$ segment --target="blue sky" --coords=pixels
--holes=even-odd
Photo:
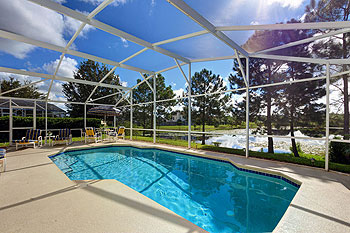
[[[152,43],[178,36],[202,30],[202,28],[174,7],[165,0],[116,0],[95,17],[98,20]],[[292,18],[301,18],[308,0],[188,0],[186,2],[216,26],[262,24],[285,22]],[[23,0],[13,0],[9,1],[0,1],[0,29],[5,30],[64,47],[78,28],[80,22]],[[0,39],[0,66],[52,74],[57,66],[60,53],[5,39]],[[119,62],[134,53],[142,49],[144,47],[87,25],[75,41],[71,48],[80,51]],[[231,55],[233,51],[217,39],[207,35],[197,37],[160,46],[188,58],[200,58]],[[175,65],[174,59],[150,50],[124,63],[145,69],[156,71]],[[226,79],[232,68],[232,61],[215,61],[217,62],[193,63],[192,68],[193,73],[205,68],[212,70]],[[90,12],[103,0],[55,0],[59,3],[85,14]],[[71,77],[82,59],[78,57],[67,55],[63,61],[58,74],[67,77]],[[166,83],[171,86],[179,93],[185,86],[185,81],[178,69],[162,73],[166,78]],[[119,74],[124,84],[130,87],[134,85],[141,74],[133,71],[117,68],[115,73]],[[253,32],[227,32],[228,37],[242,45]],[[63,99],[60,82],[55,82],[50,99]],[[37,86],[44,92],[48,89],[49,81]],[[8,74],[0,73],[0,79],[7,78]],[[20,78],[38,80],[34,78],[16,76]]]

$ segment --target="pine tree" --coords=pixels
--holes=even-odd
[[[74,73],[74,79],[86,80],[89,81],[98,82],[111,71],[107,66],[103,65],[102,66],[98,63],[90,60],[85,61],[81,62],[76,73]],[[85,102],[89,96],[92,92],[95,86],[71,82],[63,84],[63,92],[68,101],[73,102]],[[84,105],[72,104],[66,104],[69,113],[71,117],[82,117],[84,110]],[[94,99],[112,94],[118,92],[118,90],[104,87],[98,87],[90,99]],[[115,104],[118,98],[120,98],[121,94],[117,94],[110,98],[105,98],[100,100],[94,101],[96,103]],[[104,82],[110,84],[116,85],[120,85],[120,80],[119,76],[112,73],[108,77]],[[93,106],[87,105],[87,110]]]
[[[26,87],[25,87],[15,91],[9,93],[3,95],[5,96],[17,97],[21,98],[40,99],[41,99],[45,96],[37,90],[39,89],[33,85],[30,86]],[[0,81],[1,92],[4,92],[18,88],[22,86],[27,85],[31,83],[30,81],[26,80],[22,83],[18,80],[13,77],[9,77],[9,80],[5,80],[5,79]]]
[[[325,95],[324,80],[317,80],[315,81],[294,83],[290,85],[282,85],[279,90],[281,99],[276,110],[277,113],[284,116],[289,122],[291,136],[295,136],[294,133],[297,119],[308,114],[311,115],[310,111],[316,110],[321,106],[315,102]],[[286,64],[287,68],[283,76],[281,76],[281,81],[286,80],[294,81],[314,77],[315,66],[316,65],[302,62],[287,62]],[[286,44],[295,41],[304,39],[309,36],[309,31],[305,30],[286,30],[282,32],[283,44]],[[311,57],[308,45],[304,44],[285,49],[278,52],[280,55],[306,57]],[[299,154],[295,140],[296,139],[291,138],[292,145],[292,149],[294,156],[299,157]],[[292,19],[289,23],[296,23],[299,21]]]
[[[268,135],[272,135],[272,114],[273,100],[279,95],[276,91],[276,87],[270,87],[250,89],[250,100],[249,107],[250,121],[256,121],[262,112],[266,111],[266,119],[265,124]],[[249,86],[255,86],[274,83],[279,80],[280,69],[284,62],[268,59],[264,59],[250,58],[249,63],[249,69],[250,73],[249,78]],[[246,49],[250,51],[259,51],[280,45],[281,41],[281,33],[278,31],[256,31],[247,41],[243,46]],[[244,88],[245,84],[237,61],[235,59],[233,68],[234,74],[229,75],[229,80],[231,89],[236,88]],[[245,116],[245,107],[246,103],[245,98],[243,102],[237,104],[237,106],[233,107],[233,115],[241,115],[243,119]],[[273,144],[273,137],[268,137],[268,153],[274,153]],[[240,61],[245,68],[245,58]],[[239,94],[246,92],[244,91],[240,91]]]
[[[340,21],[348,21],[350,16],[350,0],[319,0],[316,4],[316,0],[311,0],[305,11],[306,13],[305,22],[317,22]],[[350,56],[350,33],[345,33],[340,36],[334,36],[326,40],[319,41],[313,45],[313,50],[316,55],[323,58],[335,58],[348,59]],[[332,84],[337,86],[337,88],[342,89],[343,99],[339,102],[343,104],[344,120],[344,127],[343,131],[344,135],[344,139],[349,139],[350,134],[349,127],[350,118],[349,111],[349,95],[348,84],[349,74],[341,76],[342,86],[337,85],[339,79],[331,79]],[[350,70],[348,65],[343,65],[337,69],[338,72]],[[315,33],[326,33],[330,31],[329,29],[325,30],[315,30]]]
[[[152,103],[141,106],[134,106],[134,118],[137,124],[141,125],[144,128],[153,128],[153,104]],[[145,81],[133,90],[133,99],[134,103],[138,103],[153,102],[153,93]],[[171,86],[165,86],[165,78],[159,73],[156,78],[156,99],[159,100],[170,99],[175,97],[174,93]],[[157,118],[157,124],[160,124],[170,118],[172,108],[176,103],[175,99],[174,101],[169,101],[156,104]],[[154,79],[150,78],[148,81],[153,88]],[[143,80],[139,79],[138,78],[137,83],[139,83]],[[145,135],[145,131],[143,131],[143,135]]]
[[[191,101],[192,101],[191,111],[192,115],[192,120],[195,124],[202,125],[202,132],[205,132],[205,125],[210,124],[219,125],[220,119],[224,117],[227,110],[226,104],[228,103],[229,97],[227,94],[214,94],[212,95],[204,95],[197,97],[193,97]],[[224,84],[223,79],[218,75],[214,74],[210,71],[204,69],[199,72],[197,72],[192,76],[191,83],[191,95],[203,94],[207,94],[227,90],[227,88]],[[186,98],[184,101],[185,108],[184,109],[185,114],[187,115],[188,109],[188,103]],[[202,144],[205,145],[205,134],[203,134],[202,140]],[[188,89],[185,94],[188,95]]]

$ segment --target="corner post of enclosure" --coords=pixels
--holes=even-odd
[[[87,126],[86,117],[86,111],[87,113],[86,108],[86,102],[84,105],[84,130]]]
[[[191,123],[192,125],[191,118],[191,63],[189,63],[189,71],[188,78],[189,82],[188,83],[188,148],[191,148]]]
[[[46,100],[45,103],[45,145],[47,142],[47,137],[48,131],[47,133],[48,129],[47,118],[47,114],[48,104]]]
[[[249,156],[249,104],[250,106],[249,101],[249,57],[247,57],[246,60],[246,83],[247,81],[246,88],[246,158],[250,157]]]
[[[325,170],[328,171],[329,169],[329,120],[330,106],[329,108],[330,102],[330,96],[329,98],[330,92],[330,64],[328,61],[326,64],[326,133],[325,158]]]
[[[12,100],[10,97],[9,102],[9,141],[10,145],[12,145],[13,135],[13,113],[12,104]]]
[[[156,76],[156,74],[154,74],[153,79],[153,142],[155,145],[156,141],[156,79],[157,81]]]
[[[131,90],[130,93],[130,140],[133,140],[133,90]]]
[[[36,129],[36,111],[37,103],[35,100],[34,102],[33,117],[33,128]]]

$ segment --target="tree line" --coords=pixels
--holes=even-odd
[[[249,93],[250,99],[250,122],[261,122],[263,133],[273,136],[276,125],[286,125],[291,136],[294,136],[296,127],[310,127],[324,129],[325,123],[325,104],[320,101],[326,95],[325,84],[325,79],[312,81],[250,89]],[[204,133],[206,125],[218,125],[223,122],[233,124],[238,124],[245,121],[246,100],[231,102],[235,95],[243,95],[246,90],[226,93],[227,88],[221,76],[203,68],[200,72],[195,72],[191,79],[191,95],[201,95],[192,99],[192,123],[200,126]],[[245,59],[241,59],[241,63],[245,70],[249,65],[249,86],[256,86],[291,81],[295,81],[325,75],[325,66],[315,64],[255,58],[250,58],[247,65]],[[312,58],[337,58],[348,59],[350,55],[350,33],[344,33],[341,37],[333,36],[326,40],[319,40],[312,43],[303,44],[272,52],[268,54]],[[256,31],[243,46],[249,52],[259,51],[310,37],[317,33],[328,33],[331,29],[309,30],[290,30]],[[349,21],[350,7],[350,0],[323,0],[317,1],[311,0],[305,11],[305,22]],[[336,103],[342,107],[344,139],[349,139],[349,114],[348,75],[344,75],[338,78],[332,78],[330,83],[341,91],[342,95]],[[92,61],[88,60],[81,63],[74,75],[74,79],[79,79],[98,82],[110,71],[108,67]],[[63,84],[63,92],[68,101],[75,102],[85,102],[95,87],[78,83]],[[188,114],[188,99],[174,100],[157,103],[157,125],[163,123],[172,117],[174,106],[183,104],[182,113],[186,118]],[[153,128],[153,104],[134,105],[134,119],[136,124],[146,128]],[[151,77],[148,81],[152,87],[156,79],[157,100],[173,99],[175,94],[171,86],[165,84],[165,77],[158,73],[155,79]],[[98,103],[113,104],[123,96],[115,89],[98,87],[90,99],[96,99],[113,94],[113,97],[94,101]],[[147,83],[143,82],[133,90],[133,103],[153,102],[153,94]],[[232,72],[228,78],[228,85],[230,89],[244,88],[245,84],[238,61],[234,59]],[[77,105],[67,104],[68,113],[73,117],[81,117],[83,110],[83,105]],[[3,80],[1,84],[2,92],[20,85],[10,78],[10,81]],[[122,84],[120,78],[117,74],[111,73],[104,82],[118,85]],[[33,86],[21,90],[30,98],[30,92],[34,93],[32,97],[43,98]],[[348,65],[337,66],[332,64],[331,72],[340,72],[348,70]],[[274,154],[273,137],[268,137],[268,152]],[[295,139],[291,139],[292,149],[295,156],[299,156]],[[130,108],[126,108],[122,116],[127,120]],[[300,20],[292,19],[286,23],[301,23]],[[187,96],[189,92],[188,87],[182,96]],[[205,144],[205,135],[203,135],[201,143]],[[123,101],[120,105],[127,105],[129,102]],[[21,95],[20,92],[14,92],[15,95]],[[138,78],[137,84],[143,81]]]

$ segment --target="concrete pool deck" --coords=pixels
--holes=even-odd
[[[47,147],[34,149],[30,148],[7,153],[7,171],[0,174],[0,232],[115,232],[205,232],[203,230],[164,207],[115,180],[101,180],[82,182],[71,181],[64,175],[48,157],[65,149],[99,145],[97,144]],[[247,159],[243,157],[205,151],[193,150],[165,145],[154,145],[149,143],[126,141],[121,140],[118,144],[125,143],[136,146],[147,146],[200,154],[209,157],[215,156],[228,159],[235,163],[281,173],[302,182],[301,186],[288,209],[276,228],[274,232],[350,232],[350,176],[333,172],[326,172],[320,169],[306,167],[251,158]]]

